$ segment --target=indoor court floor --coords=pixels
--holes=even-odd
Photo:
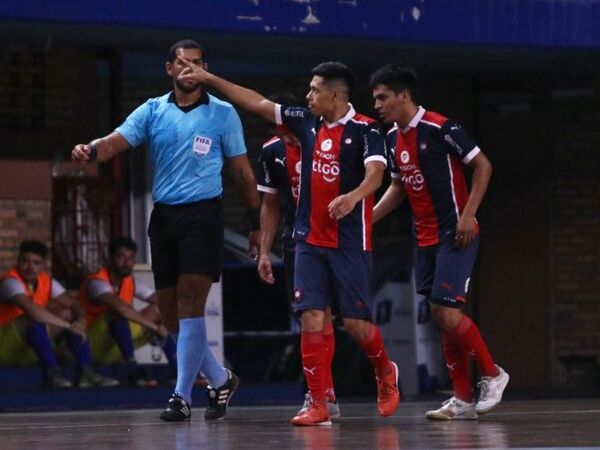
[[[158,409],[0,414],[0,449],[46,450],[115,449],[142,450],[161,449],[187,450],[191,449],[228,450],[296,450],[371,449],[394,450],[398,449],[553,448],[600,448],[600,399],[504,401],[497,409],[476,421],[434,422],[425,420],[423,413],[438,404],[430,402],[403,402],[394,416],[386,419],[377,416],[374,403],[341,404],[343,418],[331,426],[299,428],[291,426],[288,422],[298,408],[292,406],[230,407],[227,418],[219,422],[204,423],[201,407],[192,411],[192,421],[188,423],[163,423],[158,418]]]

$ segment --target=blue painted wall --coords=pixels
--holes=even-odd
[[[409,43],[485,45],[499,45],[529,47],[582,48],[600,48],[600,0],[199,0],[191,1],[139,0],[1,0],[0,5],[0,20],[63,22],[85,24],[175,28],[242,33],[383,39]]]

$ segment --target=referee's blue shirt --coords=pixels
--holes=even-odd
[[[153,196],[154,202],[168,204],[183,204],[216,197],[222,193],[222,180],[221,173],[224,159],[246,154],[246,150],[240,118],[233,106],[203,91],[201,98],[194,104],[187,107],[177,107],[173,92],[160,97],[150,99],[133,111],[116,131],[122,135],[133,148],[143,143],[147,144],[150,150],[154,168]]]

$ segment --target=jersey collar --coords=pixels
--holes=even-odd
[[[199,106],[204,104],[209,105],[209,97],[205,90],[202,90],[201,95],[197,101],[192,104],[185,106],[180,106],[176,104],[174,92],[171,92],[168,99],[168,102],[173,104],[182,111],[186,113],[194,109]]]
[[[350,102],[349,105],[349,109],[347,113],[342,117],[336,121],[331,123],[326,121],[324,118],[320,118],[325,124],[327,128],[332,128],[338,125],[346,125],[347,122],[355,116],[356,112],[352,104]]]
[[[405,128],[400,131],[404,134],[407,133],[410,129],[415,128],[416,128],[424,115],[426,111],[422,106],[418,106],[417,112],[416,113],[413,117],[409,123],[406,128]]]

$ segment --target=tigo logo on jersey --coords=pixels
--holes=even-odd
[[[408,151],[405,150],[401,152],[400,157],[402,163],[404,164],[408,163],[410,159],[410,155]]]
[[[323,162],[320,160],[313,160],[312,168],[314,172],[322,174],[324,181],[331,182],[335,181],[340,172],[339,162],[335,161],[327,162]]]
[[[326,139],[321,142],[321,146],[320,146],[322,151],[330,151],[333,145],[332,139]]]
[[[417,169],[409,175],[409,174],[402,174],[402,180],[405,185],[411,187],[413,191],[421,191],[424,187],[424,178],[421,171]]]

